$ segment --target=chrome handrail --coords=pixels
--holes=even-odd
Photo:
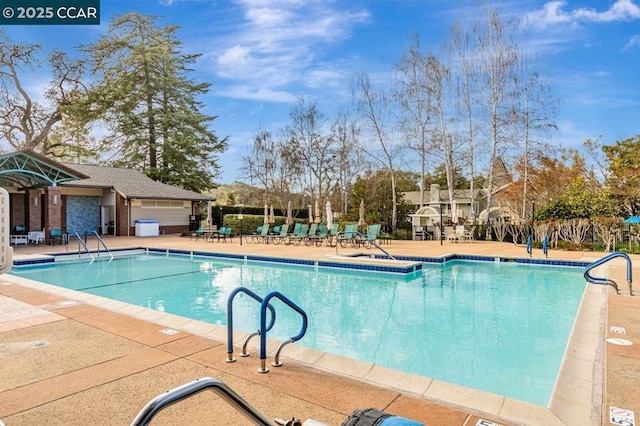
[[[155,397],[145,405],[132,422],[130,426],[144,426],[149,424],[152,419],[158,412],[171,405],[207,389],[211,389],[217,393],[231,405],[253,422],[259,425],[266,426],[273,426],[274,423],[223,382],[217,379],[209,377],[203,377],[175,388]]]
[[[592,263],[585,268],[584,275],[585,281],[596,284],[611,285],[615,288],[617,294],[619,294],[618,286],[616,282],[607,278],[593,277],[589,272],[593,269],[617,257],[621,257],[625,259],[627,263],[627,283],[629,287],[629,292],[631,296],[633,296],[632,283],[632,263],[630,257],[626,253],[620,252],[613,252]]]
[[[237,361],[233,356],[233,301],[236,295],[241,292],[246,294],[262,304],[263,299],[257,295],[257,294],[245,287],[238,287],[232,291],[228,298],[227,305],[227,359],[224,360],[229,363]],[[246,349],[249,340],[256,335],[260,335],[260,330],[257,331],[250,334],[246,339],[243,345],[241,356],[247,356]],[[267,306],[271,313],[271,321],[268,327],[266,327],[266,331],[271,330],[275,322],[276,316],[275,309],[270,305]]]
[[[109,255],[111,259],[113,259],[113,255],[112,254],[98,233],[94,230],[92,231],[86,231],[84,236],[85,238],[85,244],[86,242],[87,236],[88,234],[92,234],[96,236],[98,241],[98,256],[100,252],[100,243],[104,247],[106,251]]]
[[[87,253],[88,253],[92,260],[92,261],[96,259],[94,257],[93,255],[86,245],[87,244],[83,241],[78,232],[75,232],[75,234],[79,243],[78,251],[79,257],[80,255],[80,245],[82,245]]]
[[[397,260],[397,259],[381,247],[373,240],[368,239],[366,235],[363,234],[358,231],[341,231],[336,234],[337,241],[340,235],[350,234],[354,235],[350,239],[356,238],[360,238],[360,241],[368,241],[379,250],[383,253],[389,258],[393,260]],[[338,255],[338,240],[336,246],[336,255]]]
[[[260,352],[261,368],[257,370],[260,373],[266,373],[269,371],[266,367],[266,336],[267,332],[266,319],[266,310],[269,305],[269,301],[274,297],[279,299],[297,312],[302,316],[303,323],[300,332],[296,335],[291,337],[280,345],[276,353],[276,357],[274,363],[271,365],[280,366],[279,359],[279,354],[282,348],[286,345],[301,339],[306,333],[308,322],[307,315],[304,310],[282,294],[276,291],[275,291],[268,294],[262,301],[260,315]]]

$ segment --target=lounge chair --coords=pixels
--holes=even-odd
[[[298,245],[304,240],[307,238],[309,229],[309,225],[305,224],[303,224],[300,229],[299,233],[297,234],[290,235],[290,242],[294,244],[294,245]]]
[[[310,235],[305,242],[305,245],[309,246],[313,244],[319,247],[321,246],[323,241],[327,239],[329,232],[328,227],[324,224],[320,224],[318,227],[318,232],[314,235]]]
[[[325,239],[326,241],[326,245],[329,247],[333,247],[335,246],[335,242],[337,239],[337,235],[339,231],[339,223],[333,223],[331,228],[328,234]]]
[[[309,227],[309,228],[306,239],[304,239],[305,245],[309,246],[311,244],[311,240],[315,237],[318,231],[318,224],[316,223],[311,223]]]
[[[291,235],[295,235],[299,234],[302,224],[303,223],[297,222],[294,225],[293,232],[292,230]]]
[[[260,224],[256,229],[251,235],[247,235],[245,236],[245,240],[250,243],[257,243],[258,239],[261,235],[262,230],[264,226]]]
[[[273,241],[274,244],[280,244],[280,242],[284,242],[285,244],[289,244],[290,240],[290,236],[288,230],[289,230],[289,226],[288,224],[284,224],[280,227],[280,231],[278,234],[269,236],[269,239]]]
[[[357,243],[357,239],[355,238],[358,226],[357,224],[346,224],[343,232],[338,234],[337,239],[341,246],[341,247],[346,248],[350,244],[355,246]]]
[[[268,224],[264,224],[261,229],[259,234],[255,236],[252,236],[252,242],[259,243],[266,243],[268,242],[269,234],[269,228]]]
[[[372,224],[367,227],[367,233],[365,237],[362,242],[365,248],[369,249],[375,243],[378,238],[381,228],[381,224]]]

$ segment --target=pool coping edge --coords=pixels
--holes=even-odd
[[[599,319],[594,322],[603,328],[605,307],[596,298],[606,296],[606,288],[594,285],[587,285],[584,292],[548,407],[544,407],[499,395],[423,376],[416,375],[361,361],[294,345],[280,358],[292,361],[298,364],[416,396],[432,402],[464,410],[479,416],[486,415],[501,421],[523,424],[543,424],[547,425],[584,424],[596,425],[600,423],[602,407],[594,396],[602,395],[602,388],[597,389],[598,383],[602,387],[602,378],[585,383],[584,378],[572,377],[572,366],[577,362],[571,351],[580,343],[581,330],[592,335],[594,321],[584,321],[578,320],[600,308]],[[114,312],[226,343],[226,327],[188,319],[172,314],[52,285],[17,276],[5,275],[3,281],[51,293]],[[599,330],[597,343],[586,343],[595,348],[593,372],[602,374],[603,356],[598,357],[597,349],[603,346],[604,338],[603,329]],[[565,387],[557,384],[565,382],[582,389],[577,398],[571,393],[560,394],[560,390]],[[272,357],[280,342],[268,339],[268,352]],[[238,332],[236,342],[247,334]],[[259,347],[255,343],[248,346],[255,351]],[[589,407],[589,413],[585,416],[584,409]],[[590,391],[583,391],[586,385]],[[579,356],[577,361],[585,361]],[[531,423],[532,419],[541,423]]]

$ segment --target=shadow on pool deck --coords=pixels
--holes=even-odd
[[[2,276],[0,284],[0,419],[7,425],[112,425],[129,424],[143,405],[151,398],[171,388],[204,376],[218,377],[270,418],[312,418],[337,426],[355,409],[373,407],[430,425],[476,425],[480,418],[503,424],[549,424],[549,419],[521,413],[508,419],[504,398],[488,397],[482,392],[458,392],[460,388],[433,380],[404,375],[365,365],[365,380],[358,380],[362,364],[329,355],[310,368],[311,358],[324,356],[311,351],[303,354],[295,361],[285,358],[283,368],[272,368],[269,374],[257,374],[259,362],[255,355],[230,364],[225,362],[224,333],[215,327],[176,317],[171,319],[172,328],[182,331],[176,334],[163,334],[164,325],[157,312],[110,302],[73,299],[64,291],[50,292],[48,287],[35,287],[18,284]],[[616,260],[607,269],[610,276],[622,284],[622,296],[608,290],[605,334],[601,336],[623,338],[634,343],[628,347],[606,343],[606,349],[601,347],[605,368],[595,380],[597,386],[591,410],[602,415],[590,419],[593,425],[607,424],[611,405],[640,413],[640,402],[636,392],[640,387],[640,298],[630,297],[624,284],[625,266]],[[105,239],[111,248],[148,246],[314,259],[325,259],[336,254],[336,248],[253,244],[230,242],[211,243],[172,236],[149,238],[121,237]],[[153,424],[249,424],[247,420],[214,394],[205,392],[171,407],[159,414]],[[494,242],[452,243],[395,241],[383,247],[392,254],[439,256],[450,253],[526,257],[525,248]],[[78,249],[71,246],[20,246],[16,248],[16,257]],[[563,252],[551,251],[550,258],[589,261],[602,257],[602,253]],[[592,370],[598,375],[598,365],[579,360],[567,374],[578,376]],[[423,392],[425,387],[451,397],[445,404]],[[583,425],[584,413],[577,413],[564,423]],[[626,335],[611,332],[610,326],[625,328]],[[373,386],[376,376],[389,386]],[[355,252],[339,248],[338,256]],[[581,389],[559,390],[571,394]],[[328,370],[343,371],[341,376]]]

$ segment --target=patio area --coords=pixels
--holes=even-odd
[[[579,355],[566,373],[581,382],[584,371],[593,372],[593,399],[590,406],[581,407],[571,402],[572,395],[586,391],[576,386],[560,389],[556,404],[569,406],[575,413],[556,407],[550,410],[429,379],[408,375],[335,356],[291,348],[283,354],[285,367],[272,369],[269,374],[257,374],[258,361],[256,355],[226,364],[225,329],[118,302],[101,301],[45,285],[33,286],[7,276],[0,277],[0,420],[7,425],[104,425],[129,424],[147,401],[169,389],[207,375],[222,380],[269,418],[314,419],[337,426],[355,409],[372,407],[429,425],[525,424],[536,425],[584,424],[599,425],[609,424],[610,412],[624,414],[619,409],[640,413],[637,391],[640,383],[640,298],[628,296],[625,263],[615,259],[602,271],[621,285],[621,295],[606,289],[606,324],[601,324],[600,359],[592,364],[580,359],[579,353],[587,344],[579,335],[568,356]],[[174,235],[155,237],[105,237],[108,248],[151,247],[324,260],[362,252],[373,255],[377,249],[360,249],[241,243],[237,238],[226,242],[196,241]],[[214,393],[204,392],[162,411],[152,424],[250,424],[247,420]],[[394,241],[382,247],[392,255],[441,256],[452,253],[501,257],[528,257],[525,247],[493,242]],[[27,258],[48,253],[73,253],[79,250],[73,239],[69,245],[20,244],[14,247],[16,258]],[[592,262],[602,257],[604,253],[563,252],[551,250],[548,258]],[[622,338],[634,343],[628,346],[605,343],[606,338]],[[533,258],[545,258],[540,250],[534,250]],[[636,277],[639,257],[632,256]],[[605,308],[595,303],[590,308],[595,311]],[[593,320],[580,316],[576,323]],[[584,415],[594,411],[600,416]]]

